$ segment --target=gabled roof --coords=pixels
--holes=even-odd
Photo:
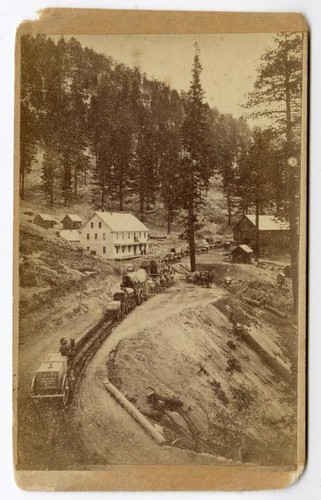
[[[81,229],[91,220],[94,215],[96,215],[114,232],[139,231],[149,232],[149,230],[142,222],[133,215],[128,213],[118,212],[106,212],[96,211],[90,218],[86,220]]]
[[[40,213],[35,217],[40,216],[43,220],[52,221],[56,222],[57,221],[53,218],[54,217],[48,214],[40,214]]]
[[[276,216],[266,215],[259,215],[259,230],[265,231],[282,230],[289,230],[289,224],[287,220],[277,218]],[[254,214],[248,214],[244,216],[254,225],[256,225],[256,215]]]
[[[239,245],[235,248],[232,250],[232,253],[239,248],[241,248],[244,252],[249,253],[253,253],[253,251],[249,246],[245,244],[240,244],[242,245]]]
[[[64,217],[68,217],[74,222],[82,222],[82,218],[76,214],[65,214],[65,215],[62,220],[62,221],[66,218]]]

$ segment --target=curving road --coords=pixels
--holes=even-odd
[[[219,457],[203,454],[197,454],[193,452],[172,447],[158,445],[140,426],[110,395],[103,386],[107,376],[106,362],[111,351],[121,339],[135,335],[146,327],[161,321],[164,317],[201,303],[211,302],[224,294],[222,290],[216,287],[208,289],[188,285],[181,279],[170,288],[138,307],[116,327],[87,366],[77,394],[74,401],[74,416],[75,424],[81,433],[83,448],[86,454],[88,467],[106,464],[211,464],[222,463]]]

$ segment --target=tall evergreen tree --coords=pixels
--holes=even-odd
[[[181,146],[179,132],[173,127],[163,131],[162,134],[162,147],[160,151],[160,173],[161,195],[167,215],[167,233],[171,234],[171,228],[176,211],[179,207],[180,201],[180,190],[182,182],[180,168],[180,158]]]
[[[286,160],[295,157],[299,165],[300,149],[301,103],[302,89],[302,59],[303,41],[302,34],[296,33],[283,33],[276,37],[274,47],[268,50],[261,58],[262,62],[255,85],[254,91],[250,94],[247,106],[253,109],[253,115],[259,117],[269,117],[272,121],[275,128],[284,141],[284,159],[283,168],[280,173],[280,178],[275,183],[279,182],[282,176],[287,178],[287,188],[284,194],[284,207],[290,221],[290,248],[292,272],[293,296],[293,309],[297,312],[298,298],[298,277],[299,231],[298,182],[299,173],[291,173]]]
[[[129,70],[123,65],[118,65],[115,69],[114,75],[116,91],[115,96],[115,108],[113,112],[114,117],[113,130],[113,140],[114,154],[112,174],[112,199],[117,200],[119,207],[119,211],[123,210],[126,197],[131,187],[131,180],[133,164],[134,130],[134,119],[131,98],[131,76]]]
[[[95,207],[103,211],[106,209],[107,203],[111,195],[112,172],[114,157],[114,143],[113,128],[115,101],[115,86],[112,80],[110,72],[107,71],[102,74],[95,93],[91,97],[88,120],[89,120],[89,125],[91,148],[95,159],[94,163],[93,180],[94,187],[92,201]]]
[[[189,89],[185,96],[185,115],[182,127],[182,160],[181,164],[183,169],[182,176],[185,180],[182,194],[183,204],[187,211],[187,232],[189,244],[190,256],[190,263],[191,271],[194,271],[196,267],[195,246],[195,232],[198,219],[197,215],[200,208],[203,204],[205,195],[207,191],[211,174],[210,148],[208,142],[208,124],[206,118],[206,113],[203,101],[204,93],[200,79],[202,68],[200,61],[198,47],[195,43],[196,51],[194,58],[192,73],[192,78]]]
[[[263,213],[265,206],[275,199],[275,187],[273,183],[273,179],[275,163],[277,152],[273,143],[275,133],[270,129],[262,130],[258,128],[254,131],[252,143],[249,147],[246,153],[244,153],[239,160],[237,184],[238,193],[240,197],[245,197],[247,206],[254,206],[256,218],[256,239],[255,250],[256,258],[258,261],[260,256],[259,225],[259,216]]]
[[[43,52],[46,42],[45,37],[41,36],[34,38],[29,35],[25,35],[21,37],[21,68],[20,91],[20,197],[24,200],[25,192],[25,180],[27,175],[31,170],[33,161],[35,160],[37,153],[37,149],[41,138],[40,129],[40,117],[42,106],[42,92],[41,65],[39,59],[39,52]]]
[[[76,200],[78,193],[79,174],[88,169],[88,157],[86,154],[86,149],[88,145],[87,134],[87,120],[88,108],[87,103],[89,84],[86,78],[84,55],[83,50],[80,44],[75,38],[71,38],[67,46],[68,68],[67,66],[66,76],[68,84],[68,104],[69,108],[68,119],[69,122],[67,126],[68,133],[65,139],[65,144],[71,167],[73,198]]]
[[[61,163],[61,157],[54,147],[50,150],[47,146],[44,154],[42,168],[42,176],[41,174],[42,182],[42,186],[51,209],[54,206],[55,196],[55,189]]]

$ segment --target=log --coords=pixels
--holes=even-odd
[[[287,315],[279,311],[273,307],[271,306],[266,305],[265,308],[267,310],[270,312],[271,312],[277,316],[283,319],[286,319],[287,317]]]
[[[255,299],[246,298],[245,301],[247,303],[250,305],[258,307],[262,306],[261,305],[260,301],[254,300]]]
[[[104,384],[106,389],[116,400],[141,426],[157,443],[161,445],[167,442],[164,437],[148,420],[133,404],[129,402],[123,394],[112,384],[108,380]]]

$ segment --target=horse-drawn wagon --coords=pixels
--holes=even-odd
[[[40,365],[35,375],[32,380],[31,389],[31,397],[36,399],[55,398],[60,399],[66,406],[73,390],[74,379],[68,356],[64,356],[59,352],[48,354],[45,360]]]

